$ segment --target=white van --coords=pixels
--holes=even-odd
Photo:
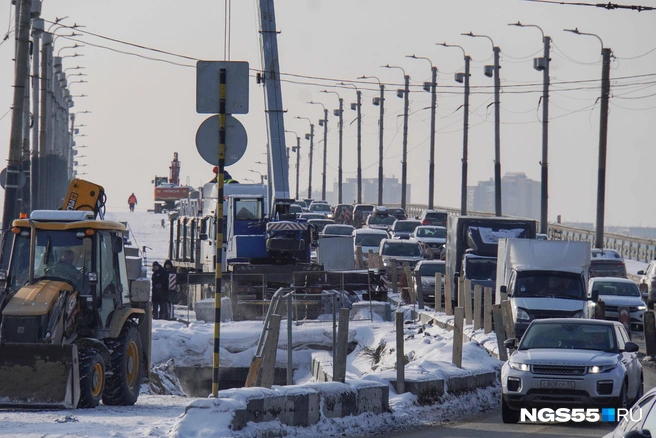
[[[355,257],[357,246],[361,246],[362,250],[363,260],[366,266],[368,258],[368,254],[370,250],[377,254],[379,249],[380,242],[384,239],[388,238],[388,234],[385,230],[379,229],[362,228],[358,229],[355,229],[352,234],[353,238],[354,252],[354,259]]]

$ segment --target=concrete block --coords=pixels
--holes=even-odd
[[[443,379],[427,380],[418,381],[405,379],[405,391],[409,392],[417,396],[418,403],[421,405],[429,405],[440,399],[445,394],[445,384]],[[390,381],[396,390],[396,380],[390,380]]]
[[[276,387],[274,388],[285,397],[286,401],[285,409],[280,415],[279,419],[281,423],[293,426],[297,426],[306,427],[310,425],[315,424],[320,420],[320,395],[316,390],[307,386],[290,385],[292,386]]]
[[[389,411],[389,388],[388,386],[378,382],[363,380],[350,380],[346,382],[357,391],[357,415],[367,412],[378,414]]]
[[[194,308],[196,315],[196,319],[204,321],[208,323],[214,323],[215,301],[213,298],[197,301],[195,303]],[[221,322],[228,322],[233,319],[232,302],[229,297],[222,297],[221,302]]]
[[[497,378],[495,371],[488,371],[490,372],[485,372],[467,375],[447,377],[446,388],[449,394],[455,394],[473,391],[479,388],[484,388],[493,385]]]
[[[351,415],[357,415],[357,391],[351,386],[347,384],[338,382],[326,382],[308,385],[319,393],[321,412],[325,418],[339,418]]]

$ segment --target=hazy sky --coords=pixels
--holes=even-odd
[[[656,122],[656,13],[531,3],[518,0],[401,1],[381,0],[276,0],[276,11],[286,128],[305,136],[310,123],[293,117],[311,117],[316,127],[313,188],[321,188],[322,108],[305,102],[323,102],[329,110],[327,188],[337,179],[337,118],[331,114],[337,106],[337,96],[319,92],[325,89],[338,91],[345,101],[344,177],[356,177],[356,112],[349,109],[356,96],[352,87],[336,87],[337,82],[354,80],[363,75],[376,75],[387,85],[385,125],[385,175],[401,177],[403,99],[396,98],[396,89],[402,86],[401,70],[380,68],[386,64],[402,66],[411,78],[408,154],[408,182],[412,184],[412,203],[426,203],[430,129],[430,95],[420,86],[431,78],[429,62],[404,57],[411,54],[429,57],[438,68],[438,113],[436,147],[436,205],[459,207],[462,140],[462,87],[452,76],[465,67],[460,50],[435,46],[436,41],[462,45],[472,58],[469,172],[469,185],[493,177],[494,137],[492,79],[483,75],[483,65],[492,63],[492,46],[487,39],[460,36],[469,31],[490,36],[501,49],[501,172],[523,172],[536,181],[540,179],[541,139],[541,74],[532,68],[532,58],[543,54],[540,30],[507,26],[513,22],[538,25],[552,38],[550,120],[550,221],[560,214],[565,221],[595,221],[598,158],[601,46],[597,38],[562,32],[567,27],[599,35],[615,56],[611,68],[612,89],[608,141],[606,224],[656,226],[656,204],[652,181]],[[64,58],[64,68],[80,65],[87,76],[68,79],[89,81],[71,85],[72,95],[89,95],[75,100],[75,111],[92,111],[77,118],[82,127],[76,144],[90,146],[80,150],[83,176],[107,187],[109,209],[127,209],[127,198],[133,190],[138,197],[140,209],[152,208],[153,176],[166,175],[174,152],[180,153],[182,180],[196,186],[210,180],[212,168],[201,159],[194,144],[196,130],[206,117],[195,112],[196,81],[195,61],[147,51],[87,35],[77,39],[86,48],[62,50],[61,56],[80,52],[84,57]],[[44,0],[42,17],[48,20],[68,16],[62,23],[85,25],[84,31],[203,60],[224,60],[224,2],[204,0],[184,2],[169,0]],[[266,160],[266,136],[262,88],[250,79],[250,114],[236,116],[247,128],[249,143],[245,158],[227,170],[237,179],[260,179],[252,170],[265,173],[266,167],[254,162]],[[230,60],[249,61],[251,68],[261,69],[257,1],[232,3]],[[370,103],[379,90],[376,82],[358,85],[363,91],[363,177],[377,177],[378,155],[378,108]],[[0,46],[0,116],[10,109],[12,100],[14,34]],[[0,157],[7,157],[11,117],[8,113],[0,121]],[[309,142],[302,139],[301,188],[307,189]],[[0,24],[13,27],[13,10],[7,1],[0,9]],[[97,46],[173,62],[184,66],[128,55]],[[55,42],[55,51],[75,43],[62,37]],[[295,188],[293,159],[290,168],[290,187]],[[294,135],[287,135],[287,146],[296,145]],[[639,0],[643,5],[656,6],[656,0]]]

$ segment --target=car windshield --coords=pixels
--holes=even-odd
[[[414,257],[418,257],[421,255],[421,251],[419,245],[414,243],[392,242],[388,242],[383,245],[383,249],[382,254],[388,256]]]
[[[595,281],[592,286],[591,290],[597,290],[599,293],[599,295],[626,296],[630,296],[641,297],[641,294],[636,284],[635,283],[623,282]]]
[[[330,205],[326,204],[313,204],[310,206],[310,210],[314,212],[331,212],[331,208]]]
[[[609,325],[569,322],[561,323],[542,323],[532,324],[523,336],[518,348],[521,350],[536,349],[540,348],[545,349],[573,349],[596,350],[608,352],[617,352],[617,347],[613,333],[613,327]]]
[[[445,263],[422,263],[420,267],[419,266],[419,271],[421,276],[433,276],[437,273],[445,274]]]
[[[302,213],[303,211],[301,206],[299,205],[292,204],[291,206],[290,204],[289,211],[291,213]]]
[[[380,216],[376,215],[376,216],[373,215],[369,217],[369,225],[391,225],[395,222],[396,218],[392,216]]]
[[[467,278],[475,280],[496,280],[496,259],[474,258],[467,258],[466,271]]]
[[[417,237],[438,238],[446,238],[446,228],[426,228],[422,227],[417,229],[417,234],[416,232]]]
[[[516,285],[513,292],[513,296],[518,297],[542,297],[553,298],[576,299],[585,299],[585,293],[580,274],[555,271],[528,271],[526,272],[520,272],[516,280]]]
[[[387,238],[387,234],[357,234],[355,240],[355,245],[365,246],[369,247],[378,247],[382,239]]]
[[[348,226],[330,225],[326,225],[323,231],[324,235],[334,235],[347,236],[351,236],[354,229],[353,227]]]
[[[394,231],[401,232],[413,232],[420,224],[419,222],[411,221],[412,222],[401,221],[397,221],[395,225],[394,226]]]

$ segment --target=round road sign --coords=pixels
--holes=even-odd
[[[218,115],[213,115],[204,121],[197,130],[196,137],[196,146],[199,153],[204,160],[210,164],[216,166],[218,165],[218,154],[219,128]],[[247,144],[247,135],[244,126],[236,119],[231,115],[226,115],[225,161],[224,166],[229,166],[239,161],[245,153]]]

